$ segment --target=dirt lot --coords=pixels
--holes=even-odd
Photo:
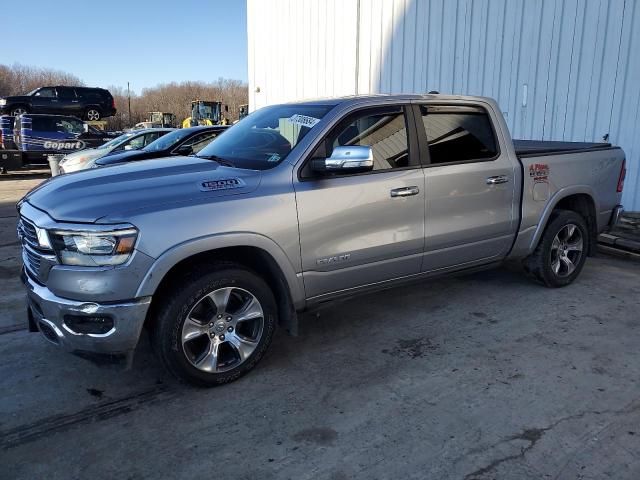
[[[15,232],[15,200],[42,179],[0,180],[0,278],[4,287],[0,305],[0,479],[130,478],[315,479],[379,478],[530,479],[640,479],[640,262],[604,256],[590,259],[579,281],[566,289],[549,290],[533,284],[517,271],[506,269],[420,284],[360,298],[323,310],[319,317],[306,318],[300,337],[277,336],[269,354],[256,370],[233,385],[202,391],[177,384],[158,368],[145,340],[141,344],[131,371],[96,365],[57,350],[38,335],[26,332],[22,290],[18,278],[20,259]]]

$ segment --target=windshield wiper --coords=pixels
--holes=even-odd
[[[228,160],[224,159],[221,157],[214,155],[193,155],[197,157],[210,160],[214,160],[222,165],[235,168],[234,164]]]

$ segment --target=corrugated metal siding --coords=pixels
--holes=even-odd
[[[328,0],[324,1],[302,0],[248,0],[248,12],[249,102],[252,110],[266,105],[300,99],[354,94],[355,77],[358,0]]]
[[[640,210],[640,53],[640,1],[634,0],[291,0],[249,0],[249,81],[251,107],[304,98],[364,93],[389,93],[438,91],[445,93],[485,95],[496,98],[503,109],[513,136],[519,138],[577,141],[601,141],[607,134],[611,142],[621,145],[627,154],[628,172],[623,201],[627,209]]]

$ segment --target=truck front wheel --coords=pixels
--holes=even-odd
[[[532,255],[525,260],[524,265],[526,270],[535,278],[548,287],[555,288],[569,285],[577,278],[585,264],[589,242],[588,229],[584,218],[574,211],[562,210],[557,210],[548,224],[536,249]]]
[[[28,113],[28,110],[26,106],[20,105],[16,105],[18,106],[13,107],[11,111],[11,115],[13,116],[17,116]]]
[[[200,386],[214,386],[235,380],[253,368],[264,355],[272,339],[277,322],[277,310],[275,298],[268,286],[258,275],[235,264],[224,263],[194,270],[173,284],[173,289],[164,290],[168,294],[155,311],[159,313],[151,333],[154,349],[167,369],[181,380]]]

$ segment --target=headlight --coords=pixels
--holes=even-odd
[[[133,252],[138,232],[134,227],[125,229],[101,232],[83,231],[49,231],[48,234],[51,245],[61,263],[65,265],[88,266],[107,266],[120,265],[126,262]]]
[[[5,106],[7,102],[6,99],[0,99],[0,106]]]
[[[69,156],[65,157],[60,161],[59,165],[75,165],[86,161],[89,157],[87,156],[81,156],[73,158],[73,157],[69,158]]]

